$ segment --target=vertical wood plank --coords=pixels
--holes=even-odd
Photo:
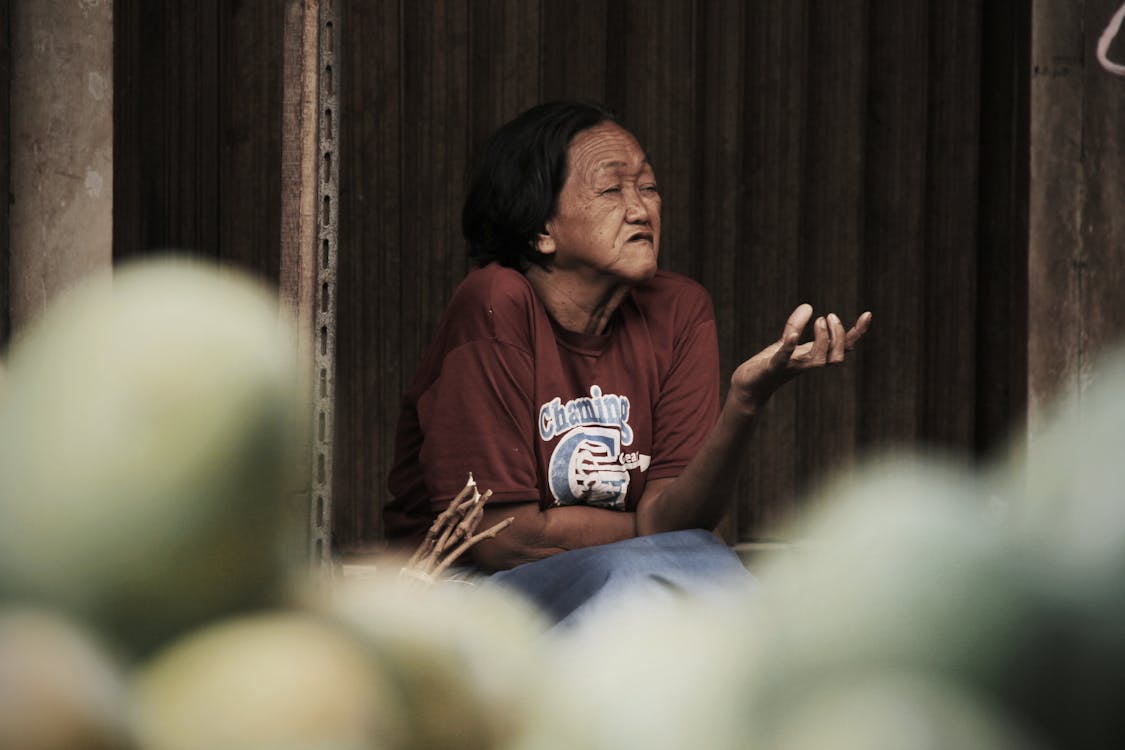
[[[543,100],[570,99],[585,99],[604,103],[606,96],[608,25],[608,0],[574,0],[565,3],[552,0],[546,0],[541,4],[540,61],[541,96]]]
[[[128,36],[118,38],[117,44],[136,51],[131,60],[135,68],[120,75],[129,77],[136,104],[121,102],[121,107],[137,107],[116,121],[136,124],[114,142],[125,147],[118,163],[122,163],[122,198],[138,211],[135,216],[114,215],[138,223],[133,238],[128,237],[132,229],[122,229],[117,244],[119,256],[156,249],[173,249],[216,258],[219,244],[219,119],[218,4],[213,1],[201,4],[173,3],[139,3],[115,8],[115,16],[131,10],[131,17],[122,19],[119,32],[127,25]]]
[[[698,277],[698,253],[693,246],[692,206],[697,156],[694,151],[698,91],[694,72],[696,25],[694,4],[677,0],[622,0],[620,8],[624,16],[624,34],[609,46],[607,91],[611,107],[621,115],[626,127],[633,131],[653,163],[662,194],[661,267]]]
[[[167,47],[160,51],[150,49],[150,53],[162,55],[170,81],[163,100],[161,116],[168,128],[167,150],[173,155],[175,170],[167,175],[165,199],[169,230],[165,242],[177,248],[214,258],[219,257],[221,184],[219,174],[220,163],[219,150],[220,108],[217,93],[220,89],[220,55],[219,36],[221,24],[220,2],[212,1],[198,4],[179,3],[168,9],[169,23],[165,26]]]
[[[477,0],[471,4],[469,24],[470,68],[469,86],[471,146],[481,143],[497,127],[538,102],[540,94],[540,2],[524,0]]]
[[[6,349],[10,333],[10,259],[9,234],[10,154],[10,131],[9,84],[11,76],[10,30],[10,3],[4,0],[0,4],[0,122],[3,126],[0,130],[0,201],[0,353]]]
[[[743,304],[735,320],[736,350],[753,354],[777,338],[798,297],[799,275],[794,259],[798,257],[801,215],[801,186],[806,98],[805,93],[808,23],[808,3],[788,0],[771,0],[753,5],[747,17],[747,89],[744,93],[744,147],[742,167],[747,186],[746,200],[742,208],[748,218],[744,226],[745,246],[736,259],[735,272],[743,292]],[[776,394],[763,414],[752,444],[741,484],[738,518],[740,540],[761,539],[772,535],[792,510],[797,488],[796,389],[788,388]]]
[[[746,250],[744,226],[747,220],[745,182],[740,163],[744,148],[743,137],[745,129],[742,95],[746,85],[747,10],[740,0],[701,3],[696,52],[697,56],[696,77],[699,96],[695,126],[695,184],[689,188],[693,244],[686,249],[698,257],[698,279],[710,292],[715,309],[720,351],[720,388],[724,396],[734,367],[754,352],[738,351],[735,319],[741,314],[744,294],[736,273],[736,258]],[[735,501],[724,522],[722,532],[729,542],[737,539],[739,502]]]
[[[864,443],[911,445],[920,432],[923,354],[926,339],[923,318],[927,119],[928,59],[928,3],[922,0],[870,0],[869,67],[865,184],[866,201],[865,224],[866,251],[862,272],[862,297],[876,317],[875,329],[861,350],[863,377],[860,423]]]
[[[867,81],[867,1],[851,0],[845,2],[811,4],[809,20],[807,102],[802,183],[800,246],[794,260],[798,277],[798,295],[791,303],[810,302],[817,317],[834,311],[849,327],[868,304],[859,295],[864,240],[865,100]],[[797,380],[797,486],[801,494],[852,463],[856,447],[860,362],[854,357],[843,367],[810,374]]]
[[[403,51],[402,160],[403,169],[401,273],[403,314],[402,353],[404,367],[411,375],[439,320],[455,284],[463,277],[467,262],[460,230],[460,214],[469,136],[466,124],[474,118],[469,103],[469,57],[468,10],[464,3],[453,1],[404,5]]]
[[[193,76],[185,81],[184,101],[194,101],[196,107],[194,132],[183,132],[182,160],[196,159],[199,166],[199,177],[193,184],[182,184],[184,192],[193,191],[196,211],[185,231],[199,239],[192,246],[215,258],[221,258],[222,222],[222,139],[223,115],[220,97],[223,64],[221,38],[223,26],[223,3],[215,2],[210,5],[181,5],[180,22],[192,29],[193,52],[200,58]]]
[[[963,458],[970,457],[974,439],[976,390],[975,337],[978,239],[977,232],[979,170],[981,0],[931,2],[929,59],[926,226],[923,270],[925,282],[923,328],[927,340],[923,350],[920,390],[922,439],[927,443]]]
[[[141,129],[141,63],[140,15],[137,0],[116,0],[114,7],[114,105],[113,254],[115,262],[138,255],[142,246],[143,205],[141,198],[141,164],[139,144]]]
[[[222,5],[219,19],[218,126],[218,193],[213,198],[219,205],[219,253],[223,260],[256,274],[275,284],[279,275],[281,163],[281,78],[284,23],[284,13],[278,13],[276,0],[244,0],[238,3]]]
[[[126,0],[115,6],[115,84],[122,94],[115,107],[115,256],[119,259],[147,251],[170,249],[229,261],[276,283],[279,271],[280,148],[282,40],[283,16],[269,0],[250,0],[238,3],[137,3]]]
[[[980,154],[978,289],[975,360],[977,375],[974,451],[979,457],[990,458],[1014,436],[1026,434],[1027,376],[1028,183],[1029,159],[1028,131],[1030,62],[1030,8],[1026,2],[984,2],[982,17],[981,113]]]
[[[695,239],[690,250],[699,256],[699,279],[711,293],[717,320],[723,322],[719,334],[724,393],[728,376],[735,366],[755,352],[738,351],[734,322],[741,311],[744,293],[736,273],[736,258],[746,251],[745,226],[749,218],[746,201],[747,183],[740,162],[745,150],[746,125],[742,97],[747,84],[747,8],[741,0],[702,3],[698,49],[697,81],[700,97],[697,110],[695,155],[699,162],[692,191],[691,218]]]
[[[402,65],[403,21],[398,0],[380,0],[346,5],[339,32],[344,71],[340,92],[339,207],[337,356],[334,509],[334,532],[341,550],[382,537],[381,509],[386,496],[386,479],[392,460],[399,399],[416,365],[404,351],[404,334],[411,324],[417,324],[419,311],[405,308],[405,289],[420,280],[406,276],[403,260],[418,250],[403,243],[404,163],[409,174],[431,167],[429,158],[420,164],[402,160],[404,75]]]

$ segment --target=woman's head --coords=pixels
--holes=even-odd
[[[468,190],[462,214],[462,229],[469,246],[469,256],[478,266],[494,262],[523,271],[533,264],[544,265],[547,257],[536,249],[536,239],[555,211],[559,195],[566,180],[568,149],[574,137],[581,132],[605,122],[617,122],[615,115],[603,106],[589,102],[560,101],[538,105],[500,127],[487,141],[478,154],[470,174]]]

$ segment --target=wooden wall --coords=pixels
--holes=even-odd
[[[247,269],[275,282],[279,273],[282,73],[284,14],[275,0],[208,0],[153,3],[146,0],[115,0],[114,260],[164,250],[188,252]]]
[[[715,297],[725,371],[775,338],[788,313],[802,300],[850,319],[866,308],[875,311],[875,328],[852,365],[805,378],[776,398],[747,457],[738,505],[728,526],[732,540],[765,540],[806,488],[862,451],[892,444],[939,446],[967,458],[987,454],[1022,416],[1026,392],[1026,256],[1028,3],[1015,0],[455,0],[338,0],[340,15],[340,203],[334,531],[340,549],[378,540],[399,399],[453,289],[468,269],[458,224],[465,168],[473,148],[497,125],[540,100],[563,97],[598,98],[619,112],[655,161],[664,196],[663,265],[701,280]],[[151,3],[117,0],[115,257],[175,246],[248,267],[271,279],[278,278],[282,15],[279,3],[260,0]]]
[[[864,450],[895,444],[936,446],[966,457],[988,453],[1022,415],[1026,324],[1020,301],[1026,285],[1026,109],[1027,3],[972,0],[755,0],[396,2],[341,2],[344,52],[341,193],[336,530],[341,544],[378,538],[385,474],[391,459],[398,400],[451,292],[468,268],[458,227],[464,170],[472,149],[497,125],[541,99],[595,97],[618,111],[654,159],[664,196],[663,265],[703,281],[715,298],[725,371],[775,338],[790,309],[803,300],[851,319],[866,308],[875,311],[875,328],[853,365],[810,376],[776,397],[749,452],[731,535],[740,540],[764,539],[810,485]]]
[[[9,229],[10,162],[10,121],[9,96],[11,69],[10,18],[10,0],[0,0],[0,353],[5,350],[10,333],[10,274]]]

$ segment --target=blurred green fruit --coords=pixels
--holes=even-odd
[[[580,627],[556,637],[546,645],[544,664],[549,677],[535,697],[535,731],[519,746],[520,750],[563,750],[574,747],[589,750],[678,750],[682,748],[737,750],[747,747],[747,679],[756,673],[761,643],[749,628],[746,608],[753,605],[741,589],[729,599],[689,597],[670,593],[669,597],[626,596],[612,609],[606,607]]]
[[[276,599],[290,563],[301,558],[283,506],[292,467],[291,455],[298,433],[296,362],[291,329],[280,319],[276,298],[237,272],[164,259],[121,268],[111,281],[88,283],[63,298],[13,344],[8,361],[7,395],[0,403],[0,594],[46,602],[88,619],[130,648],[145,649],[215,616]]]
[[[787,750],[900,750],[947,750],[953,748],[971,748],[979,750],[1034,750],[1042,747],[979,696],[933,678],[876,671],[849,679],[819,685],[780,710],[773,722],[775,729],[771,735],[757,738],[747,746]]]
[[[1025,614],[1018,565],[1006,547],[998,524],[986,511],[986,498],[970,475],[917,458],[889,457],[863,466],[850,478],[825,489],[795,535],[802,542],[798,552],[761,572],[769,595],[761,614],[771,620],[782,648],[773,653],[793,667],[807,662],[811,668],[824,669],[844,662],[878,660],[947,671],[963,678],[992,668],[987,663],[993,647],[1004,642]]]
[[[1100,360],[1082,393],[1063,400],[1051,407],[1041,430],[1028,441],[1022,460],[1013,461],[1008,477],[1009,493],[1019,501],[1011,504],[1018,533],[1030,544],[1039,545],[1047,566],[1068,584],[1111,591],[1125,606],[1125,520],[1125,486],[1120,473],[1125,452],[1125,349]]]
[[[1025,552],[1011,542],[973,473],[918,457],[895,456],[868,462],[847,480],[825,488],[795,536],[803,541],[799,551],[761,572],[765,592],[755,614],[756,635],[768,644],[753,683],[753,723],[766,729],[787,705],[825,684],[843,683],[873,669],[919,675],[985,697],[1020,721],[1026,719],[1028,675],[1039,675],[1035,663],[1051,650],[1053,632],[1049,605],[1026,575]]]
[[[1006,469],[1006,492],[1009,497],[1013,541],[1026,551],[1026,574],[1051,604],[1052,647],[1035,660],[1038,689],[1032,697],[1061,746],[1118,746],[1125,743],[1125,715],[1120,711],[1121,696],[1125,694],[1125,529],[1125,484],[1121,477],[1125,445],[1125,349],[1104,356],[1089,373],[1082,391],[1048,408],[1045,421]]]
[[[24,608],[0,607],[0,750],[126,750],[133,747],[128,730],[128,706],[123,675],[115,659],[89,634],[74,624],[46,611]]]
[[[365,646],[342,628],[309,614],[287,611],[261,614],[213,623],[164,648],[136,672],[133,688],[137,735],[144,750],[199,750],[203,748],[250,750],[289,750],[330,748],[334,750],[386,750],[406,747],[404,706],[396,686],[371,657]]]
[[[541,661],[541,638],[546,628],[537,612],[515,595],[458,582],[445,582],[430,586],[397,577],[394,564],[387,566],[393,571],[344,582],[324,605],[327,611],[362,637],[383,668],[389,672],[405,700],[411,720],[411,747],[417,750],[486,750],[509,747],[528,727],[530,700],[544,678]]]

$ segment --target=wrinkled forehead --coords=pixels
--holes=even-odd
[[[613,170],[638,171],[651,166],[643,149],[634,134],[614,123],[605,122],[580,132],[572,140],[568,150],[568,168],[573,171],[588,174]]]

